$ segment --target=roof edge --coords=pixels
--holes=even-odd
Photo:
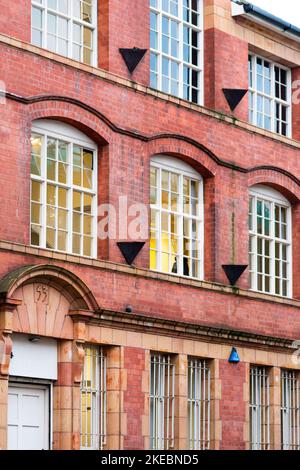
[[[266,23],[281,33],[285,34],[297,41],[300,42],[300,28],[276,16],[261,8],[256,6],[245,0],[231,0],[232,4],[232,16],[234,17],[243,15],[250,16],[254,20]]]

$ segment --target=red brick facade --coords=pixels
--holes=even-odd
[[[82,367],[71,342],[93,342],[122,348],[122,358],[116,367],[121,376],[110,387],[120,399],[120,428],[110,427],[111,448],[140,449],[148,446],[148,396],[149,350],[191,355],[192,341],[194,355],[202,357],[207,347],[207,358],[218,362],[216,376],[215,449],[244,449],[249,447],[246,389],[248,385],[249,364],[262,364],[271,367],[292,367],[290,342],[300,338],[299,308],[300,304],[300,209],[300,104],[293,104],[293,140],[248,125],[248,100],[247,95],[233,114],[228,106],[221,88],[248,88],[247,64],[249,44],[234,32],[230,33],[207,21],[204,45],[204,108],[149,89],[149,52],[145,56],[132,76],[128,73],[118,49],[134,47],[149,49],[149,6],[147,0],[98,0],[98,70],[30,45],[30,0],[14,0],[8,3],[0,0],[0,79],[6,86],[5,103],[0,105],[0,187],[0,279],[20,268],[31,265],[50,265],[76,275],[90,291],[98,308],[80,307],[93,311],[94,319],[82,321],[87,332],[73,334],[60,332],[56,335],[73,353],[69,363],[64,359],[60,360],[57,388],[71,387],[74,401],[81,379],[74,379],[74,364]],[[119,196],[128,196],[128,205],[135,203],[149,204],[149,177],[150,159],[153,155],[166,154],[182,159],[198,171],[204,179],[204,282],[149,271],[149,240],[135,261],[136,268],[126,266],[115,240],[98,241],[98,260],[92,260],[30,247],[30,138],[32,122],[41,118],[60,120],[78,128],[98,144],[98,203],[111,203],[118,209]],[[282,299],[249,291],[248,270],[242,275],[237,288],[229,288],[222,264],[248,264],[248,188],[259,183],[273,187],[286,196],[292,205],[293,231],[293,299]],[[54,431],[54,448],[79,448],[78,420],[79,406],[70,404],[59,393],[55,407],[58,416]],[[100,324],[99,311],[124,313],[127,304],[133,307],[131,319],[121,324]],[[277,35],[288,50],[295,48],[292,80],[300,80],[300,44]],[[14,320],[13,327],[2,324],[0,319],[0,331],[3,345],[11,332],[41,333],[31,326],[25,327]],[[205,18],[218,17],[218,8],[228,12],[229,0],[205,0]],[[220,338],[197,337],[195,332],[188,332],[188,324],[217,328]],[[229,364],[227,358],[232,346],[240,346],[241,364]],[[90,333],[96,324],[106,327],[107,339]],[[170,330],[153,328],[156,319],[170,321]],[[62,417],[72,409],[72,424],[64,431]],[[147,316],[144,329],[134,325],[134,316]],[[186,325],[184,334],[175,335],[176,321]],[[7,385],[8,374],[0,369],[1,380]],[[5,419],[0,421],[0,432],[5,433]],[[177,439],[178,448],[185,448],[184,440]],[[0,408],[5,406],[4,392],[0,397]],[[273,441],[273,447],[280,445],[277,435]],[[117,414],[113,404],[107,413]],[[288,62],[280,54],[276,61]],[[5,447],[6,439],[2,438],[0,447]],[[123,329],[122,341],[117,337]],[[221,331],[228,337],[221,339]],[[257,344],[252,339],[258,335]],[[165,342],[160,346],[160,336]]]

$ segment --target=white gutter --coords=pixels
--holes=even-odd
[[[282,19],[282,26],[276,25],[273,24],[271,18],[275,18],[267,12],[259,17],[255,13],[250,11],[246,11],[245,6],[250,4],[245,1],[241,0],[239,1],[231,0],[231,11],[232,17],[236,18],[239,17],[243,17],[249,19],[255,23],[263,26],[268,29],[276,32],[295,41],[300,43],[300,39],[299,35],[292,32],[284,27],[286,23]],[[278,23],[281,21],[278,17]],[[264,11],[260,9],[261,13]]]

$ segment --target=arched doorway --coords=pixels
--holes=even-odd
[[[53,265],[23,266],[0,281],[0,345],[1,349],[0,370],[0,401],[3,410],[0,429],[0,448],[19,449],[79,449],[80,431],[80,385],[84,353],[85,323],[97,314],[98,306],[96,300],[85,284],[74,273]]]

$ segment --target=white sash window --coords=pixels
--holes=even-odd
[[[89,65],[96,65],[96,32],[97,10],[97,0],[32,0],[32,43],[37,46],[44,48],[67,57],[69,57]]]

